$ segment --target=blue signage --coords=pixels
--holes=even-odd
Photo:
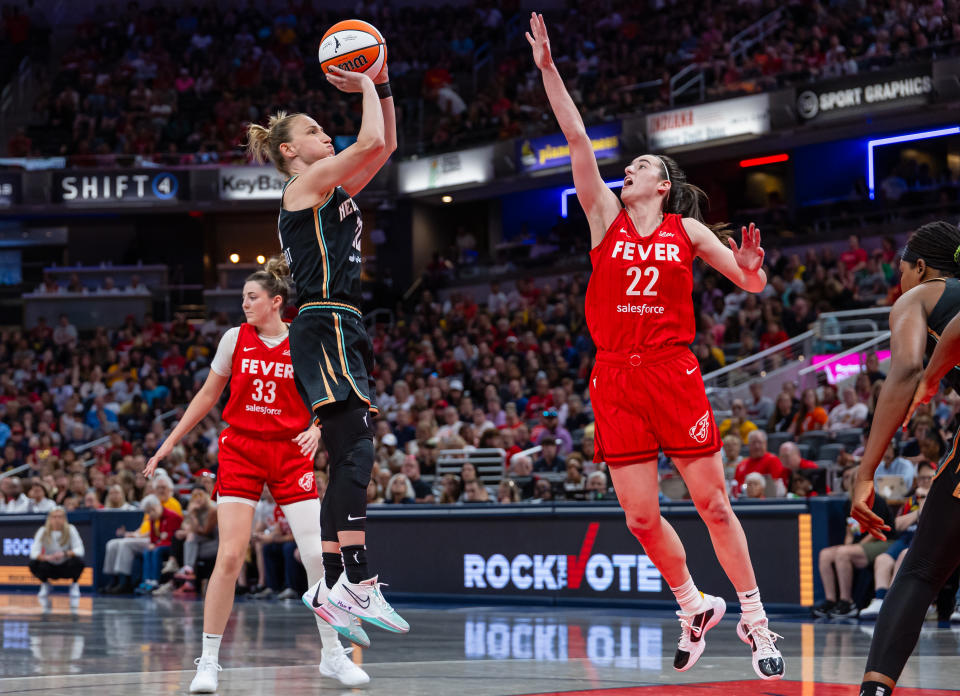
[[[517,141],[517,153],[518,171],[528,172],[568,165],[570,161],[569,145],[562,133],[531,139]],[[622,124],[617,121],[587,128],[587,133],[593,147],[594,153],[598,160],[615,157],[620,154],[620,147]]]

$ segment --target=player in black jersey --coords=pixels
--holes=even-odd
[[[891,366],[879,396],[878,404],[854,488],[852,514],[865,531],[882,540],[889,527],[870,510],[874,495],[873,477],[885,449],[910,410],[912,398],[920,385],[917,402],[934,394],[941,378],[947,376],[946,385],[960,392],[960,370],[956,369],[956,359],[947,364],[944,358],[958,353],[955,339],[938,346],[939,340],[960,312],[960,229],[944,221],[921,226],[911,235],[900,263],[902,294],[891,309]],[[955,436],[952,451],[941,463],[929,491],[910,550],[884,600],[877,622],[860,694],[864,696],[890,696],[917,641],[926,611],[942,586],[960,564],[960,457],[957,450],[960,439]],[[932,357],[927,373],[921,379],[925,354]],[[960,334],[955,326],[950,335]]]
[[[331,67],[326,79],[341,91],[362,94],[362,123],[355,143],[335,154],[331,139],[314,119],[304,114],[279,113],[270,118],[267,128],[251,123],[248,132],[248,148],[259,161],[269,160],[288,178],[283,190],[278,224],[281,247],[296,283],[299,311],[290,328],[291,359],[299,392],[318,418],[329,459],[329,482],[321,505],[321,525],[325,578],[303,595],[304,602],[348,639],[354,634],[349,624],[337,623],[342,614],[325,609],[331,604],[384,629],[404,633],[410,627],[383,598],[377,576],[368,569],[365,544],[366,489],[371,477],[374,456],[370,415],[378,412],[372,401],[373,347],[362,322],[360,286],[362,218],[353,197],[372,179],[396,148],[395,114],[386,64],[374,81],[365,75]]]

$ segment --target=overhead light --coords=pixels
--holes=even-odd
[[[790,156],[784,152],[779,154],[756,158],[745,159],[740,161],[739,166],[742,168],[746,168],[788,161]]]
[[[256,260],[258,264],[264,264],[266,260],[265,256],[261,254],[256,257]]]
[[[228,258],[229,258],[230,262],[235,264],[239,262],[239,256],[237,253],[233,253],[231,254],[230,254]]]
[[[571,187],[563,190],[561,194],[560,211],[560,216],[567,219],[568,213],[568,197],[577,193],[575,187]],[[619,180],[617,181],[609,181],[603,183],[610,189],[622,188],[623,184],[623,180]]]
[[[867,141],[867,176],[869,199],[875,200],[874,148],[879,146],[946,136],[960,134],[960,126],[954,127],[906,134]]]
[[[454,200],[453,199],[451,195],[444,195],[441,197],[441,201],[446,204],[450,203]]]

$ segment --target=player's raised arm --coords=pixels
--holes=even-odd
[[[553,112],[569,145],[573,177],[578,198],[586,214],[590,226],[592,247],[599,245],[603,238],[607,228],[619,213],[620,204],[616,196],[606,185],[601,177],[594,152],[581,117],[552,59],[549,39],[542,14],[531,13],[530,30],[525,35],[532,48],[534,60],[542,74],[545,90]]]
[[[683,219],[684,228],[695,248],[696,254],[712,267],[721,273],[738,286],[749,292],[760,292],[766,286],[766,275],[762,267],[765,252],[760,244],[760,232],[753,223],[741,229],[741,243],[739,247],[733,237],[728,238],[726,246],[712,230],[701,222],[693,218],[688,217]]]
[[[396,120],[394,101],[390,87],[387,65],[385,63],[380,73],[374,80],[382,111],[384,128],[384,146],[378,155],[353,176],[346,181],[342,185],[349,195],[353,196],[361,191],[385,164],[397,147]]]

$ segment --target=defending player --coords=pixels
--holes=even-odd
[[[249,127],[249,149],[256,159],[269,161],[288,178],[283,190],[279,220],[280,242],[297,286],[298,315],[291,325],[290,342],[296,379],[302,397],[317,415],[329,457],[330,478],[322,504],[323,557],[327,583],[318,583],[304,595],[304,601],[348,638],[353,632],[352,623],[337,622],[341,615],[328,609],[334,606],[392,632],[408,632],[409,626],[383,598],[377,576],[368,569],[365,545],[366,489],[371,476],[374,455],[370,414],[378,412],[371,400],[375,384],[369,377],[373,365],[372,346],[362,321],[360,284],[362,219],[353,198],[381,168],[396,147],[395,115],[386,65],[373,83],[368,76],[332,68],[326,79],[343,91],[363,94],[362,121],[356,142],[335,155],[329,135],[307,114],[279,114],[271,118],[267,128],[253,124]]]
[[[679,603],[682,632],[673,666],[683,672],[694,665],[704,650],[704,634],[719,622],[725,611],[724,599],[700,593],[687,568],[684,548],[674,529],[659,515],[657,453],[660,448],[675,462],[708,529],[720,563],[738,592],[742,614],[736,632],[752,648],[753,669],[761,679],[782,679],[785,667],[763,609],[743,530],[729,505],[720,455],[720,440],[696,360],[689,348],[695,333],[692,299],[692,262],[697,255],[746,291],[759,292],[766,284],[758,230],[744,228],[741,249],[731,240],[729,248],[701,221],[699,202],[704,192],[689,183],[672,158],[649,155],[638,157],[626,168],[621,203],[603,182],[584,124],[552,60],[548,35],[542,15],[532,14],[528,36],[552,109],[569,144],[575,188],[591,229],[593,271],[585,297],[588,326],[599,351],[589,384],[596,417],[595,459],[607,463],[629,527],[670,586]]]
[[[874,496],[873,477],[888,443],[917,403],[928,401],[937,392],[942,379],[956,391],[960,391],[960,323],[960,278],[960,229],[946,222],[935,222],[921,226],[910,237],[900,261],[902,295],[890,310],[891,365],[879,396],[877,408],[857,476],[852,501],[852,516],[872,535],[882,540],[888,527],[870,510]],[[927,610],[945,582],[960,564],[960,455],[956,449],[960,439],[955,437],[952,451],[940,465],[932,483],[910,549],[885,598],[877,620],[860,696],[889,696],[917,642]],[[931,357],[927,369],[923,369],[924,355]]]
[[[229,426],[220,434],[217,491],[219,549],[204,601],[203,647],[190,693],[212,693],[217,689],[219,645],[233,606],[235,586],[249,545],[255,507],[266,484],[284,513],[296,541],[310,584],[323,581],[319,500],[312,467],[320,435],[295,388],[287,328],[280,315],[289,294],[289,272],[284,262],[271,258],[265,269],[248,276],[243,289],[243,310],[248,322],[224,333],[207,378],[176,427],[148,463],[143,473],[149,477],[174,447],[216,404],[229,381],[230,397],[222,415]],[[369,676],[348,658],[334,630],[326,623],[315,616],[323,645],[320,673],[351,687],[369,682]],[[350,622],[355,633],[350,639],[360,644],[370,644],[359,625]],[[353,618],[332,608],[342,622]]]

